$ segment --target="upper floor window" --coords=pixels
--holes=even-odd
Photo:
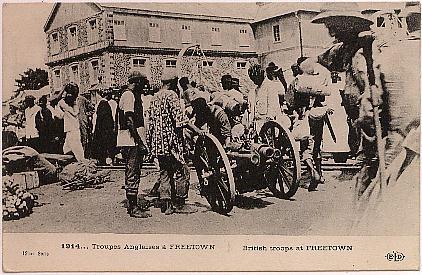
[[[90,79],[90,83],[91,85],[96,84],[99,82],[99,78],[98,80],[99,74],[99,61],[97,60],[92,60],[90,63],[89,73]]]
[[[239,46],[242,47],[246,47],[250,46],[249,43],[249,35],[247,30],[245,29],[240,29],[239,34]]]
[[[376,21],[377,25],[377,27],[385,27],[385,18],[383,17],[377,17]]]
[[[78,46],[78,33],[77,28],[76,26],[72,26],[68,28],[68,48],[69,50],[76,49]]]
[[[161,42],[161,31],[158,23],[149,23],[149,41],[152,42]]]
[[[51,53],[52,55],[57,54],[60,52],[60,45],[59,38],[59,34],[56,32],[51,34],[50,39]]]
[[[246,69],[247,67],[247,62],[245,61],[237,61],[236,64],[236,68],[239,69]]]
[[[88,21],[87,28],[87,34],[88,44],[90,44],[94,43],[98,41],[99,35],[97,23],[97,21],[96,19],[92,19]]]
[[[212,27],[211,30],[211,45],[218,46],[222,45],[221,39],[221,35],[220,28],[218,27]]]
[[[139,57],[135,57],[131,58],[130,63],[130,71],[138,71],[142,73],[148,74],[149,72],[149,58],[146,58],[142,56],[137,56]]]
[[[145,67],[146,63],[146,59],[140,58],[133,58],[132,61],[132,68],[141,68]]]
[[[202,62],[202,66],[205,67],[213,67],[214,61],[207,60],[203,60]]]
[[[192,39],[191,32],[191,26],[187,25],[182,25],[181,30],[181,38],[182,44],[187,44],[191,43]]]
[[[273,28],[273,36],[274,42],[278,42],[281,41],[280,32],[280,26],[278,25],[274,25]]]
[[[54,69],[53,76],[54,76],[53,81],[54,90],[61,90],[62,86],[61,79],[61,73],[60,69],[56,69],[55,71]]]
[[[74,64],[76,65],[71,65],[70,68],[70,82],[71,82],[75,83],[79,85],[79,68],[78,64]]]
[[[113,20],[113,26],[114,40],[123,40],[123,41],[127,40],[126,29],[125,21],[123,20]]]
[[[168,59],[167,61],[166,59],[166,68],[176,68],[176,60],[172,59]]]

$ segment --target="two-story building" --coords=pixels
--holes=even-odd
[[[321,3],[291,3],[271,2],[264,2],[259,4],[257,15],[251,25],[254,33],[256,49],[260,63],[265,66],[270,62],[274,62],[286,70],[301,56],[313,56],[319,53],[333,40],[329,35],[324,25],[312,24],[311,21],[320,11]],[[286,76],[288,79],[291,74],[287,73]]]
[[[186,75],[200,68],[202,73],[207,74],[208,85],[218,88],[221,75],[228,73],[239,78],[243,85],[252,85],[247,73],[249,64],[255,62],[257,57],[253,35],[248,15],[238,10],[224,8],[225,3],[213,4],[140,3],[56,3],[44,27],[47,39],[48,51],[47,64],[50,70],[51,90],[61,89],[65,83],[74,82],[80,85],[81,90],[87,90],[100,84],[106,87],[118,87],[127,84],[127,77],[131,70],[138,70],[150,76],[153,84],[159,82],[163,75],[174,73],[176,69],[177,55],[181,49],[190,44],[200,44],[207,58],[207,62],[196,56],[187,55],[180,66]]]
[[[248,76],[247,70],[250,64],[258,62],[264,67],[270,62],[274,62],[286,70],[301,56],[313,56],[319,53],[333,41],[324,25],[310,22],[321,10],[322,3],[279,2],[237,3],[145,3],[56,3],[44,27],[47,38],[48,50],[48,59],[46,63],[50,70],[50,83],[52,91],[60,89],[70,81],[78,83],[83,91],[95,87],[120,87],[126,84],[128,75],[131,70],[138,70],[150,76],[153,84],[157,84],[164,75],[173,74],[177,71],[196,80],[200,74],[204,83],[212,89],[218,89],[220,85],[219,81],[222,75],[228,73],[240,79],[243,91],[247,91],[254,87]],[[379,31],[391,32],[392,26],[387,14],[374,15],[378,10],[392,9],[392,13],[397,13],[405,7],[404,3],[360,3],[360,10],[368,16],[375,17],[374,30]],[[200,44],[207,58],[205,61],[190,52],[177,63],[177,56],[181,49],[192,44]],[[403,17],[396,29],[407,30]],[[292,74],[286,71],[285,75],[288,81]]]

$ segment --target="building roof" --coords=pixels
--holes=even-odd
[[[250,20],[254,19],[257,10],[257,6],[254,2],[232,3],[200,3],[196,2],[174,3],[163,3],[139,2],[123,3],[116,2],[112,3],[98,3],[96,4],[104,8],[120,9],[155,12],[163,13],[170,16],[185,15],[197,15],[221,18],[243,19]]]
[[[257,5],[259,6],[257,10],[256,15],[254,18],[254,23],[262,21],[276,17],[286,15],[300,10],[307,11],[319,12],[322,2],[309,2],[305,3],[295,2],[264,2]]]

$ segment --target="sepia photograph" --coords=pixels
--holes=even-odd
[[[420,162],[421,4],[416,2],[108,2],[2,3],[2,193],[3,271],[242,271],[419,269],[420,197]],[[102,257],[109,260],[130,250],[144,251],[143,257],[156,257],[171,250],[178,250],[167,263],[129,264],[125,267],[89,262],[67,269],[67,264],[48,266],[47,261],[68,258],[64,252],[78,253],[79,258]],[[222,264],[175,264],[177,258],[185,260],[183,253],[210,253],[215,249]],[[287,254],[293,259],[308,262],[302,266],[286,265],[261,259],[268,257],[279,258]],[[322,252],[342,257],[345,261],[307,261],[315,254],[323,258]],[[253,255],[264,262],[261,267],[243,263]],[[353,263],[366,257],[364,249],[376,261]],[[31,264],[21,264],[22,259],[30,259]],[[230,254],[236,260],[229,266]]]

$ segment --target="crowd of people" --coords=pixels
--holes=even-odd
[[[376,176],[379,163],[379,149],[376,142],[376,129],[373,117],[374,106],[383,106],[383,85],[377,85],[382,78],[379,73],[380,63],[375,70],[368,65],[374,63],[366,51],[374,40],[373,36],[360,34],[369,30],[373,22],[357,12],[345,10],[319,14],[312,23],[325,24],[336,43],[317,57],[300,57],[291,68],[294,79],[290,86],[285,80],[282,69],[273,62],[269,62],[263,70],[259,65],[250,66],[249,75],[256,86],[254,90],[241,92],[239,79],[225,73],[221,78],[221,87],[217,92],[193,82],[187,77],[168,76],[161,79],[161,88],[151,89],[148,76],[134,70],[128,77],[128,86],[124,88],[120,97],[116,101],[112,89],[98,92],[95,107],[73,82],[66,85],[61,93],[55,94],[49,98],[41,97],[36,106],[34,97],[26,96],[24,115],[19,114],[17,105],[10,104],[10,114],[3,118],[3,125],[7,131],[16,131],[24,125],[24,143],[40,152],[61,153],[72,153],[79,162],[89,158],[97,159],[99,165],[111,165],[120,153],[126,165],[125,174],[125,187],[128,204],[128,213],[131,217],[146,218],[150,216],[148,210],[149,204],[144,195],[139,197],[140,174],[143,162],[146,158],[154,160],[159,168],[159,179],[148,195],[159,196],[162,202],[161,211],[167,215],[180,211],[187,211],[186,201],[189,188],[189,171],[187,167],[188,158],[192,156],[193,137],[198,135],[213,134],[227,150],[236,150],[240,138],[251,129],[256,133],[266,121],[273,120],[289,130],[299,144],[301,156],[310,174],[309,191],[317,190],[318,185],[323,183],[321,149],[324,125],[330,125],[329,116],[334,113],[324,102],[326,96],[330,95],[327,86],[336,81],[337,73],[345,73],[345,87],[341,92],[351,132],[355,134],[350,144],[357,144],[351,149],[362,165],[358,178],[360,196]],[[384,124],[383,136],[389,135]]]

